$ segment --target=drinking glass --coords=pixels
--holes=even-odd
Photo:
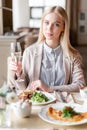
[[[12,41],[10,49],[11,53],[12,60],[13,59],[14,59],[16,63],[17,61],[17,63],[22,61],[22,55],[21,57],[22,51],[21,47],[20,42],[15,43],[13,42]]]
[[[20,42],[15,43],[13,42],[12,41],[10,49],[11,53],[11,56],[14,57],[14,56],[17,57],[21,56],[22,52],[22,51],[21,47]]]
[[[0,127],[2,128],[6,128],[11,126],[11,111],[10,106],[6,106],[6,108],[4,109],[0,109]]]

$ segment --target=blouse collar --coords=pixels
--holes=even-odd
[[[53,49],[50,47],[44,42],[44,49],[47,53],[52,54],[53,53],[58,56],[62,51],[61,45],[59,45],[55,48]]]

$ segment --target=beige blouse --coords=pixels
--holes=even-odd
[[[8,83],[10,80],[10,84],[11,82],[13,83],[20,89],[24,89],[28,88],[31,82],[39,79],[40,75],[41,64],[42,60],[42,55],[43,45],[44,43],[43,42],[40,44],[35,44],[25,49],[27,50],[24,51],[23,58],[22,67],[23,71],[22,69],[22,74],[16,81],[12,76],[8,77]],[[69,92],[78,92],[81,87],[82,89],[85,85],[85,82],[82,68],[81,63],[79,56],[79,55],[74,56],[76,57],[71,57],[69,58],[65,55],[63,54],[64,73],[65,73],[64,83],[60,85],[56,85],[50,86],[54,92],[54,90],[56,90],[64,92],[64,91]],[[12,71],[11,73],[13,73]]]

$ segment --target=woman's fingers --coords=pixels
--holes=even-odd
[[[32,82],[30,86],[30,89],[34,91],[36,90],[35,83],[36,82]]]
[[[30,86],[30,89],[34,91],[37,90],[42,90],[42,88],[41,88],[39,80],[35,81],[33,81]]]
[[[18,70],[17,69],[17,63],[13,62],[15,61],[10,61],[9,66],[10,69],[14,71]]]

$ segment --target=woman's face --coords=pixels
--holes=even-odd
[[[64,31],[64,23],[61,17],[59,16],[55,13],[51,13],[47,14],[44,18],[43,23],[43,33],[45,37],[47,40],[58,41],[59,43],[59,38],[60,34]]]

